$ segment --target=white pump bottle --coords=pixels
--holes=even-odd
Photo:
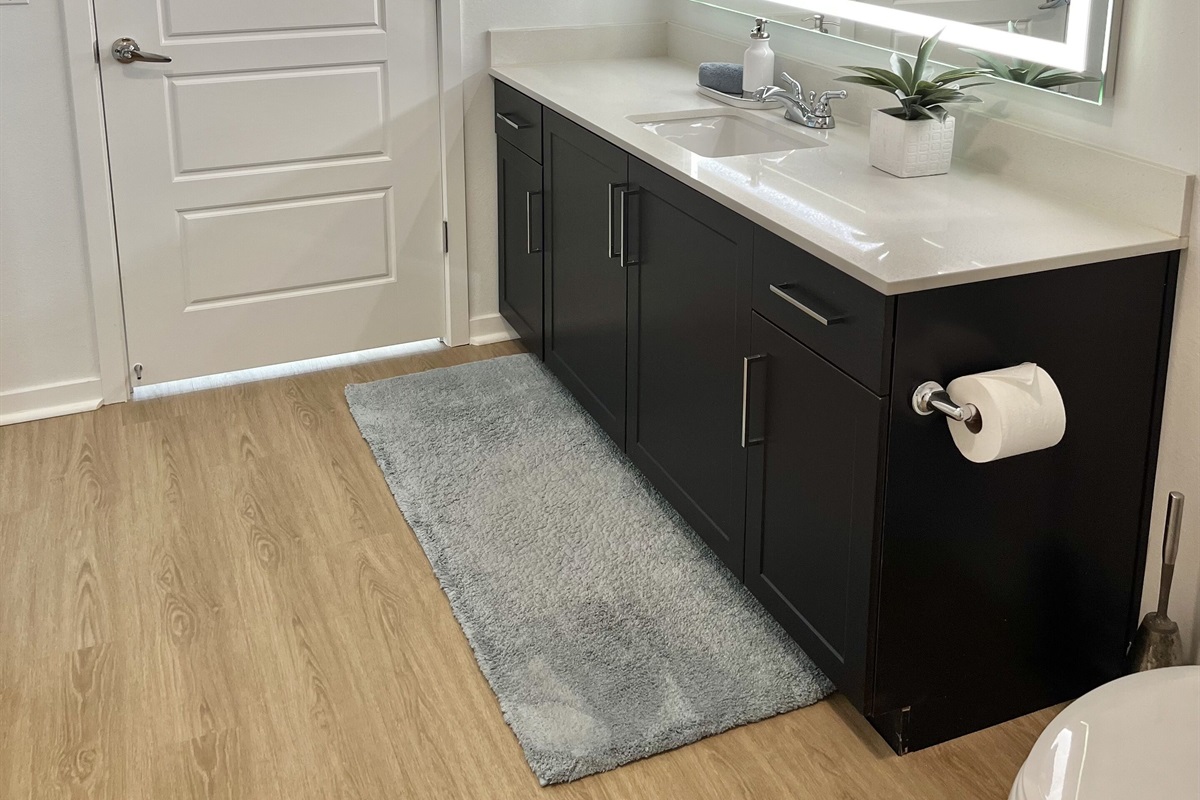
[[[768,19],[756,18],[756,25],[751,34],[752,45],[745,51],[743,67],[743,97],[750,98],[761,88],[773,85],[774,79],[775,55],[769,44],[770,35],[765,29]]]

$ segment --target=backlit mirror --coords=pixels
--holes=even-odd
[[[1070,98],[1100,104],[1111,86],[1121,0],[693,0],[701,4],[770,19],[775,25],[786,25],[910,55],[914,54],[922,37],[943,30],[941,42],[933,54],[936,61],[953,66],[988,66],[999,79]]]

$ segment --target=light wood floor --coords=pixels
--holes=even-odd
[[[344,405],[343,385],[518,351],[512,343],[481,348],[433,349],[418,356],[273,381],[103,408],[99,412],[0,428],[0,798],[101,797],[117,800],[367,798],[954,798],[1003,798],[1018,766],[1050,714],[1046,712],[903,758],[895,757],[840,697],[566,786],[539,789],[421,552]]]

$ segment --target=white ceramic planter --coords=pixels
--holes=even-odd
[[[870,126],[870,162],[872,166],[902,178],[944,174],[950,170],[953,147],[955,118],[947,116],[944,123],[933,119],[908,121],[890,114],[881,109],[872,111]]]

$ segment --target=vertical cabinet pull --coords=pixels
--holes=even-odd
[[[624,183],[608,183],[607,206],[608,224],[607,257],[610,259],[620,256],[619,245],[614,242],[616,227],[614,223],[616,192],[627,190],[630,184]]]
[[[541,253],[543,249],[540,235],[537,249],[534,248],[533,239],[533,213],[532,208],[534,196],[541,198],[542,192],[538,191],[526,191],[526,226],[527,254],[536,254]]]
[[[755,437],[750,430],[751,424],[750,413],[752,364],[763,361],[768,357],[764,354],[757,354],[743,358],[742,416],[741,433],[741,446],[745,448],[761,444],[765,441],[765,436],[761,433]]]
[[[621,190],[620,201],[620,208],[619,263],[624,268],[640,265],[640,254],[639,231],[637,227],[637,221],[636,204],[634,208],[634,215],[630,217],[630,197],[636,202],[640,195],[639,189],[625,188]]]

